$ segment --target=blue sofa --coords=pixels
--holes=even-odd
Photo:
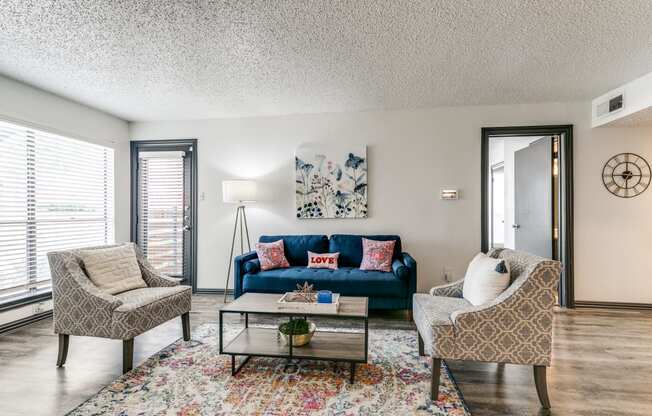
[[[369,309],[412,309],[412,296],[416,291],[417,269],[415,260],[408,254],[401,251],[401,241],[398,235],[371,235],[367,236],[335,234],[329,238],[325,235],[293,235],[261,236],[259,242],[284,241],[285,254],[290,264],[289,268],[260,271],[260,264],[255,251],[236,257],[234,261],[235,299],[247,292],[260,293],[283,293],[295,290],[297,285],[306,282],[314,285],[315,290],[328,290],[346,296],[365,296],[369,298]],[[391,272],[365,271],[359,269],[362,258],[362,237],[383,241],[392,240],[396,241]],[[328,253],[339,252],[339,270],[307,268],[309,251],[320,253]]]

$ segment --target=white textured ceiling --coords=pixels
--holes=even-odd
[[[652,0],[624,0],[512,1],[508,0],[266,1],[201,1],[1,0],[0,5],[0,73],[131,120],[182,119],[409,108],[456,105],[588,100],[652,70]]]

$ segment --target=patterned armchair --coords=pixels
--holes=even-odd
[[[414,294],[413,313],[418,332],[420,356],[427,353],[433,357],[431,400],[437,400],[441,359],[464,360],[533,365],[535,384],[541,404],[546,409],[550,407],[546,383],[546,368],[551,363],[553,308],[562,265],[558,261],[550,260],[526,253],[505,249],[495,249],[488,254],[493,257],[505,259],[510,265],[511,285],[492,302],[475,307],[462,297],[463,280],[446,285],[432,288],[429,294]]]
[[[70,335],[91,336],[123,340],[123,373],[132,369],[134,337],[175,317],[181,316],[184,340],[190,340],[189,312],[191,308],[191,288],[187,286],[179,286],[179,280],[159,274],[145,258],[141,250],[134,243],[126,243],[133,245],[142,276],[148,287],[124,292],[112,295],[102,291],[89,280],[77,250],[63,251],[48,253],[53,285],[54,330],[59,336],[59,350],[57,366],[64,366],[67,355]],[[89,248],[94,249],[105,248],[105,246]]]

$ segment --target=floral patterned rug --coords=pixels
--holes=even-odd
[[[398,330],[369,330],[369,363],[357,366],[354,385],[348,383],[349,365],[320,361],[301,361],[292,372],[284,373],[285,359],[252,357],[243,369],[233,378],[230,373],[230,356],[221,356],[217,353],[217,324],[205,324],[195,330],[191,341],[186,342],[179,340],[152,356],[141,365],[118,379],[71,412],[70,415],[258,415],[262,416],[319,415],[347,416],[354,415],[471,415],[447,367],[443,364],[439,401],[433,403],[429,398],[430,358],[418,357],[416,331]],[[239,328],[231,326],[225,328],[225,341],[236,334]]]

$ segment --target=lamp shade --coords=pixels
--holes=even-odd
[[[251,180],[228,180],[222,182],[223,202],[228,203],[232,203],[255,202],[257,187],[255,182]]]

